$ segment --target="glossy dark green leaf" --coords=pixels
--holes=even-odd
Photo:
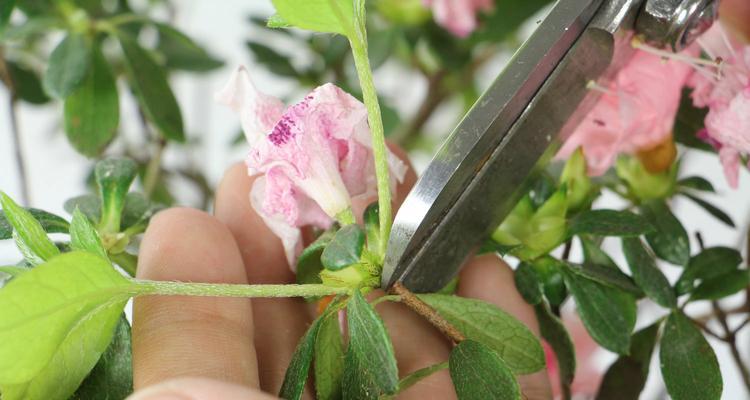
[[[678,180],[677,184],[679,187],[709,192],[716,192],[711,182],[702,177],[696,176],[691,176]]]
[[[99,189],[99,193],[102,203],[102,216],[99,227],[105,232],[116,232],[120,231],[122,212],[125,205],[125,199],[129,189],[137,173],[137,166],[132,160],[125,158],[108,158],[97,163],[95,167],[95,178]]]
[[[712,348],[697,327],[684,315],[678,311],[674,311],[668,318],[662,336],[660,350],[661,371],[669,394],[675,400],[715,400],[720,399],[723,388],[722,376],[716,356]]]
[[[534,261],[533,266],[542,280],[543,284],[544,295],[551,305],[555,306],[559,306],[567,299],[568,295],[561,270],[563,264],[551,257],[544,257]]]
[[[687,266],[675,285],[679,293],[683,294],[692,290],[695,286],[695,280],[709,280],[736,270],[742,261],[742,255],[736,249],[725,247],[712,247],[704,250],[691,258]]]
[[[561,386],[564,392],[570,393],[570,386],[574,380],[576,368],[576,361],[575,348],[568,332],[561,320],[551,312],[549,305],[543,303],[535,306],[535,313],[539,324],[540,332],[545,341],[551,346],[555,354],[559,372],[559,377]]]
[[[265,67],[275,75],[294,78],[298,77],[300,74],[290,62],[290,57],[279,53],[277,51],[270,47],[260,43],[252,41],[247,41],[246,44],[249,50],[251,51],[256,62]]]
[[[690,300],[717,300],[734,294],[746,288],[750,285],[750,275],[746,269],[732,271],[722,275],[705,280],[691,293]]]
[[[709,144],[699,139],[696,134],[705,127],[705,118],[708,112],[708,108],[696,108],[693,104],[689,89],[685,89],[682,94],[679,108],[675,120],[673,130],[675,141],[688,147],[711,152],[713,149]]]
[[[519,385],[513,373],[497,353],[481,343],[467,339],[458,344],[452,351],[449,360],[450,375],[459,400],[511,399],[520,399],[521,394]]]
[[[301,399],[309,374],[309,370],[313,357],[315,346],[315,342],[321,323],[321,318],[317,318],[313,323],[299,342],[286,371],[284,380],[279,393],[279,397],[286,400],[297,400]]]
[[[133,391],[133,380],[131,346],[131,328],[124,313],[120,319],[111,342],[95,366],[70,400],[125,400]]]
[[[517,374],[526,374],[535,372],[545,367],[544,352],[538,339],[525,325],[509,314],[494,305],[478,300],[454,296],[434,294],[423,294],[418,297],[436,310],[444,318],[463,334],[466,338],[480,342],[492,349],[502,356],[505,363]]]
[[[185,140],[182,116],[179,106],[170,86],[165,72],[153,59],[150,54],[126,33],[121,32],[117,35],[125,57],[125,66],[129,76],[132,87],[137,96],[140,106],[149,119],[158,129],[161,135],[167,139],[181,142]]]
[[[323,265],[321,261],[321,256],[325,247],[332,241],[335,232],[327,231],[317,238],[316,240],[303,250],[297,260],[297,268],[296,279],[298,284],[321,283],[319,274],[323,269]]]
[[[321,255],[321,261],[324,267],[329,270],[336,271],[357,263],[358,263],[364,246],[365,236],[364,232],[357,224],[352,224],[341,228],[335,234],[330,243],[326,246]]]
[[[588,279],[567,271],[564,275],[566,284],[576,303],[578,312],[585,326],[593,339],[605,348],[619,354],[627,354],[630,347],[630,335],[635,324],[636,316],[636,306],[634,297],[629,294]]]
[[[65,201],[63,207],[71,216],[77,207],[82,213],[88,217],[90,221],[96,224],[101,220],[101,201],[97,195],[87,194],[71,198]]]
[[[378,203],[374,202],[367,207],[363,213],[363,217],[367,243],[367,247],[370,252],[377,253],[380,251],[380,233],[379,210]]]
[[[196,43],[188,36],[171,26],[166,24],[158,23],[155,25],[159,33],[158,49],[165,58],[165,64],[167,68],[198,72],[204,72],[214,70],[224,65],[224,63],[210,55],[207,51]]]
[[[582,212],[570,221],[570,231],[572,235],[588,234],[600,236],[616,236],[627,237],[638,236],[653,231],[654,227],[643,217],[627,211],[621,211],[600,209]]]
[[[136,192],[127,193],[121,219],[121,230],[133,230],[137,225],[142,226],[144,230],[151,217],[157,212],[165,207],[162,205],[153,203],[147,199],[143,194]]]
[[[654,226],[656,230],[650,233],[646,234],[646,239],[650,246],[658,257],[671,263],[677,265],[685,265],[689,261],[690,255],[690,242],[687,232],[681,223],[662,200],[652,200],[641,205],[640,209],[643,216],[647,218]]]
[[[599,388],[596,399],[601,400],[638,400],[648,377],[651,358],[658,335],[660,323],[656,323],[637,332],[632,336],[630,352],[628,356],[620,356],[606,371]]]
[[[566,263],[571,271],[589,279],[614,288],[627,292],[639,297],[643,296],[643,292],[628,275],[625,274],[618,269],[614,269],[610,267],[598,264],[586,263],[582,264]]]
[[[584,255],[584,259],[586,263],[595,264],[618,270],[620,269],[607,253],[602,250],[599,245],[592,240],[582,237],[580,239]]]
[[[45,72],[42,83],[47,94],[53,97],[63,99],[73,92],[82,82],[89,69],[90,59],[90,50],[88,41],[83,35],[75,33],[70,33],[61,41],[53,51],[50,56],[47,69]]]
[[[345,355],[343,341],[339,323],[338,312],[333,312],[322,319],[315,343],[314,369],[315,379],[315,387],[318,400],[337,400],[341,398],[342,392],[341,381],[343,376]]]
[[[685,193],[681,193],[702,208],[707,212],[728,226],[733,228],[736,227],[732,219],[723,211],[709,202],[691,194]]]
[[[69,227],[69,223],[63,218],[51,213],[39,209],[31,208],[25,208],[26,211],[31,214],[32,217],[38,221],[44,231],[48,233],[68,233]],[[12,238],[13,227],[6,217],[4,211],[0,209],[0,240],[4,240]]]
[[[657,265],[653,256],[647,251],[640,238],[622,238],[622,247],[635,282],[642,289],[646,295],[657,303],[664,307],[673,308],[677,306],[677,302],[675,294],[669,282]]]
[[[543,299],[542,285],[541,278],[531,264],[521,262],[514,272],[514,279],[516,288],[521,295],[528,304],[535,305],[539,304]]]
[[[36,220],[32,214],[18,205],[8,196],[0,191],[0,203],[7,221],[13,228],[13,235],[19,248],[30,263],[37,264],[50,259],[60,253],[58,249],[48,237],[40,222]]]
[[[37,73],[21,65],[11,62],[7,62],[8,72],[13,82],[13,87],[16,97],[21,100],[29,103],[38,105],[48,103],[50,99],[42,87],[42,83]]]
[[[76,209],[73,214],[73,218],[70,227],[70,233],[71,241],[70,245],[72,250],[78,250],[90,252],[98,255],[107,260],[107,253],[97,232],[93,225],[83,213]]]
[[[398,371],[392,344],[384,325],[382,321],[375,311],[365,300],[358,290],[350,299],[347,306],[347,317],[349,332],[349,346],[345,359],[342,381],[344,399],[377,399],[384,394],[392,394],[396,392],[398,385]]]
[[[115,79],[110,68],[101,51],[97,46],[91,52],[91,60],[89,69],[82,83],[65,99],[64,108],[64,126],[67,137],[76,150],[85,155],[92,157],[98,155],[114,137],[119,123],[119,99]]]

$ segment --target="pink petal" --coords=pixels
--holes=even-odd
[[[719,152],[720,161],[723,167],[725,176],[730,187],[734,189],[738,189],[739,179],[739,169],[741,161],[739,152],[729,147],[723,147]]]
[[[287,260],[291,269],[295,271],[296,265],[296,258],[302,250],[302,237],[300,229],[288,224],[284,215],[278,214],[269,215],[264,209],[264,205],[266,194],[266,177],[259,177],[254,182],[250,194],[250,201],[253,208],[261,217],[270,230],[278,237],[280,238],[284,249]]]

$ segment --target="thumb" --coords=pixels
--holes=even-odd
[[[277,398],[257,390],[238,385],[205,378],[178,378],[170,380],[142,389],[130,396],[127,400],[268,400]]]

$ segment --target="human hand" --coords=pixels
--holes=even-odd
[[[283,381],[285,372],[297,344],[314,317],[313,307],[298,298],[264,299],[173,297],[140,297],[134,301],[133,322],[133,360],[135,393],[130,400],[160,400],[259,399],[274,398]],[[238,164],[228,170],[218,189],[213,216],[194,209],[176,208],[163,211],[154,217],[142,242],[137,277],[143,279],[245,284],[294,283],[294,276],[288,267],[281,244],[252,209],[248,199],[252,178],[248,177],[244,165]],[[392,338],[399,369],[402,376],[427,366],[447,361],[451,344],[427,322],[400,303],[382,302],[377,307]],[[539,330],[532,308],[525,303],[515,289],[512,269],[495,255],[485,255],[472,260],[462,269],[457,295],[489,301],[514,315],[538,335]],[[448,370],[443,370],[423,380],[399,395],[399,399],[456,398]],[[519,378],[523,394],[530,400],[552,398],[545,370]],[[398,190],[399,203],[417,178],[411,170]],[[355,212],[361,214],[366,204],[354,204]]]

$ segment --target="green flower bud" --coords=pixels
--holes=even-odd
[[[673,193],[676,183],[677,168],[678,164],[676,162],[669,170],[662,172],[653,174],[648,172],[641,162],[641,161],[634,157],[621,157],[616,161],[615,169],[618,176],[627,183],[629,191],[634,197],[642,201],[656,199],[662,199],[668,197]]]
[[[578,148],[570,157],[566,163],[560,178],[560,184],[567,186],[567,192],[568,206],[572,211],[577,210],[587,206],[590,200],[590,193],[592,189],[592,184],[590,179],[587,174],[587,167],[582,148]]]
[[[371,275],[367,268],[361,264],[355,264],[348,267],[335,271],[324,269],[320,272],[320,277],[323,284],[326,285],[336,287],[347,287],[351,288],[364,287],[373,287],[379,285],[379,277]]]
[[[430,17],[430,11],[423,5],[421,0],[380,0],[376,2],[377,10],[387,19],[391,22],[401,25],[417,25],[427,21]]]

